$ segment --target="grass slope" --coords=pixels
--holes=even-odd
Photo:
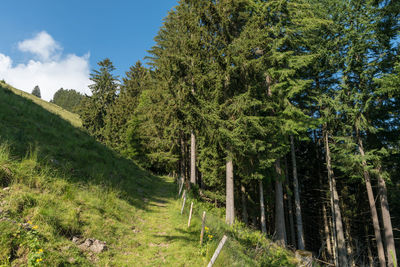
[[[195,210],[191,228],[187,227],[188,202],[184,214],[180,215],[181,200],[176,198],[177,187],[172,178],[154,176],[139,168],[132,162],[123,158],[96,141],[79,128],[79,118],[75,115],[4,84],[0,83],[0,266],[206,266],[223,233],[230,237],[215,266],[289,266],[297,264],[289,252],[277,247],[256,231],[251,231],[239,224],[230,229],[223,223],[223,211],[193,199]],[[71,240],[73,236],[98,239],[107,242],[108,250],[99,254],[81,250]],[[204,247],[199,247],[200,219],[203,210],[207,210],[207,224],[209,228]]]
[[[15,94],[23,97],[30,100],[35,103],[41,106],[52,113],[59,115],[62,118],[70,122],[73,126],[80,127],[82,126],[81,119],[80,121],[79,115],[70,112],[66,110],[55,104],[46,101],[33,95],[17,89],[1,81],[0,82],[0,86],[7,89],[11,91]]]

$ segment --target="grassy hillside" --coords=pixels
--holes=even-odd
[[[224,211],[194,200],[195,211],[191,227],[187,227],[188,202],[184,215],[180,215],[181,200],[177,197],[177,187],[172,178],[154,176],[139,168],[132,162],[123,158],[96,141],[79,128],[80,122],[76,115],[6,85],[0,83],[0,266],[206,266],[223,234],[227,234],[229,239],[215,266],[288,266],[297,264],[289,252],[279,248],[255,231],[251,231],[240,225],[228,229],[223,220]],[[83,239],[91,238],[106,242],[108,249],[100,254],[84,250],[71,240],[75,237]],[[207,233],[205,246],[199,247],[200,215],[203,210],[207,210]]]
[[[70,112],[64,109],[59,106],[52,103],[48,102],[33,95],[17,89],[1,81],[0,82],[0,86],[7,89],[11,90],[14,94],[18,95],[30,100],[35,103],[39,105],[52,113],[56,114],[60,116],[65,120],[69,121],[72,125],[77,127],[81,127],[82,124],[79,115]]]

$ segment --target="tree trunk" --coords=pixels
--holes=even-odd
[[[191,138],[190,157],[190,183],[192,184],[196,184],[196,139],[193,128],[191,131]],[[195,95],[195,85],[193,73],[192,72],[191,83],[192,88],[191,89],[193,96]],[[191,60],[192,71],[194,68],[194,62],[195,61]],[[191,39],[193,39],[193,37],[191,34]]]
[[[185,144],[183,136],[183,133],[182,136],[180,140],[181,155],[180,160],[180,173],[182,181],[185,182],[186,180],[185,160]]]
[[[190,151],[191,157],[190,172],[190,180],[191,184],[196,184],[196,138],[194,133],[192,130],[191,135],[191,147]]]
[[[331,164],[330,148],[329,147],[328,134],[326,129],[324,129],[324,139],[326,154],[326,163],[331,194],[332,216],[335,228],[337,245],[337,254],[338,258],[339,266],[347,267],[348,265],[346,249],[342,222],[341,213],[339,205],[339,199],[338,194],[336,188],[336,181],[333,172]]]
[[[275,223],[276,239],[277,243],[281,246],[286,246],[286,236],[285,225],[284,210],[283,199],[282,180],[281,182],[282,176],[282,171],[280,165],[280,158],[275,161],[276,176],[275,187]]]
[[[326,206],[327,204],[324,199],[325,199],[325,192],[323,189],[325,188],[325,184],[324,184],[321,172],[320,163],[322,160],[320,154],[320,149],[318,145],[316,131],[314,131],[315,147],[316,154],[317,160],[317,168],[319,180],[320,187],[322,192],[321,195],[321,200],[322,198],[321,204],[324,229],[324,236],[326,244],[326,252],[325,259],[328,260],[332,259],[332,247],[330,230],[327,213]]]
[[[345,226],[345,235],[348,242],[347,243],[347,252],[348,256],[349,266],[354,267],[355,265],[354,259],[353,255],[352,238],[350,230],[351,229],[350,222],[348,217],[344,215],[343,218],[343,219]],[[344,206],[343,203],[342,201],[342,206]]]
[[[374,265],[374,258],[372,254],[371,243],[369,239],[369,234],[368,227],[369,226],[365,225],[366,239],[367,249],[367,253],[369,265],[369,267],[373,267]]]
[[[234,215],[235,217],[234,210],[234,185],[233,166],[233,162],[231,157],[228,157],[226,163],[226,223],[230,225],[234,224]]]
[[[363,145],[362,141],[358,133],[358,129],[356,127],[357,140],[359,147],[359,152],[363,159],[362,160],[362,164],[364,169],[363,173],[365,181],[367,192],[368,198],[371,214],[377,246],[378,256],[380,264],[381,267],[385,267],[386,265],[385,255],[381,236],[378,216],[376,208],[374,196],[370,180],[370,176],[368,171],[366,170],[367,164],[364,158],[365,156]]]
[[[303,229],[300,198],[299,189],[299,187],[297,173],[296,158],[295,154],[294,141],[293,135],[290,135],[291,147],[291,151],[293,170],[293,181],[295,201],[295,213],[296,217],[297,233],[298,249],[304,250],[305,248],[304,236]]]
[[[330,234],[328,221],[326,207],[324,202],[322,208],[323,217],[324,229],[324,233],[326,245],[327,258],[331,259],[332,257],[332,252],[331,239]]]
[[[266,234],[266,218],[265,213],[264,198],[263,185],[262,180],[259,180],[259,189],[260,201],[261,219],[261,227],[262,233]]]
[[[241,191],[242,209],[242,215],[243,221],[247,226],[249,222],[248,221],[247,202],[246,204],[247,195],[245,186],[242,183],[241,186]]]
[[[185,165],[186,175],[187,183],[187,187],[189,190],[191,185],[190,180],[190,161],[189,150],[188,137],[189,136],[185,135],[185,140],[184,138],[185,144]]]
[[[378,182],[380,194],[380,200],[382,217],[383,221],[385,238],[386,244],[386,248],[388,259],[388,267],[394,267],[394,262],[398,262],[397,261],[395,246],[393,232],[390,214],[389,206],[387,198],[387,190],[385,181],[382,177],[381,170],[379,166],[378,171]]]
[[[295,249],[296,247],[296,240],[294,224],[293,212],[292,201],[292,197],[291,195],[289,183],[290,179],[288,173],[288,168],[287,157],[285,157],[285,178],[286,176],[285,183],[287,195],[287,202],[289,222],[290,236],[291,244]]]
[[[328,216],[329,221],[329,225],[331,230],[332,236],[331,234],[332,252],[333,259],[335,266],[338,266],[338,260],[337,251],[338,253],[337,245],[336,230],[334,224],[334,219],[332,216],[330,220]],[[334,215],[333,208],[332,210],[332,215]],[[331,199],[331,205],[333,202],[331,197]]]

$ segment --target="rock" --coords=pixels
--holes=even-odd
[[[10,187],[7,187],[3,188],[3,191],[9,191],[10,189]]]
[[[106,242],[98,240],[95,240],[89,248],[92,252],[96,253],[100,253],[106,250],[107,250]]]
[[[78,242],[81,240],[77,237],[75,235],[72,239],[72,243],[73,242],[77,244],[79,243],[80,244],[83,242]]]
[[[89,238],[87,239],[80,245],[86,248],[89,248],[93,243],[93,239]]]
[[[95,253],[100,253],[108,249],[107,248],[106,242],[95,239],[89,238],[85,239],[74,236],[71,241],[78,245],[79,248],[86,251],[91,251]]]

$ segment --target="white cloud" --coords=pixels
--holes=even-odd
[[[55,58],[59,55],[57,54],[61,49],[61,47],[47,32],[43,31],[39,33],[33,38],[18,43],[18,49],[24,52],[29,52],[37,56],[44,61],[50,60],[51,58]]]
[[[24,64],[13,65],[12,59],[8,56],[0,53],[0,79],[4,79],[8,83],[17,88],[30,93],[37,84],[40,88],[42,98],[48,101],[52,99],[55,92],[62,87],[66,89],[74,89],[82,93],[90,94],[88,87],[90,83],[89,76],[90,70],[89,59],[90,55],[79,56],[72,54],[62,56],[59,52],[62,48],[54,40],[50,35],[45,32],[41,32],[32,39],[22,41],[18,45],[19,49],[24,52],[30,52],[39,57],[38,59],[32,59],[28,62]]]

